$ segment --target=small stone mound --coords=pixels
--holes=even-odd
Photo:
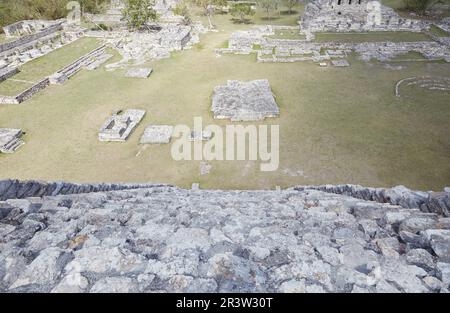
[[[219,86],[215,88],[212,103],[212,110],[215,119],[230,119],[233,121],[254,121],[263,120],[268,117],[275,117],[279,116],[279,108],[276,102],[269,83],[267,79],[244,82],[235,80],[229,80],[225,86]]]

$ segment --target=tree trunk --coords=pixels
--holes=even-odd
[[[214,29],[214,27],[212,23],[211,15],[208,13],[207,17],[208,16],[209,25],[210,29]]]

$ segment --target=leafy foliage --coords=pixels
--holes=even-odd
[[[153,8],[154,2],[151,0],[127,0],[126,7],[124,11],[124,16],[127,21],[129,26],[136,29],[140,29],[145,28],[148,22],[155,21],[159,18],[156,12]]]
[[[66,7],[70,0],[0,0],[0,27],[22,20],[29,19],[45,19],[52,20],[62,18],[67,15],[67,11]],[[77,0],[81,5],[83,12],[98,13],[105,3],[109,2],[109,0]]]
[[[253,10],[251,5],[247,3],[237,3],[233,5],[232,6],[230,12],[231,15],[235,17],[239,17],[241,22],[245,22],[246,18],[246,17],[255,15],[255,11]]]

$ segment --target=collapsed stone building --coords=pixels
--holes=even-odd
[[[184,189],[160,184],[80,184],[6,180],[0,182],[0,292],[92,292],[259,292],[426,293],[449,293],[450,282],[450,188],[440,192],[413,191],[401,186],[390,189],[361,187],[352,185],[300,186],[282,190],[236,191]]]
[[[418,20],[408,19],[400,17],[393,9],[383,5],[379,1],[369,0],[316,0],[311,2],[305,7],[305,12],[301,20],[301,24],[302,28],[314,32],[328,31],[337,32],[364,31],[421,31],[428,28],[428,23]]]

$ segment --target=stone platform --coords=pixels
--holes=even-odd
[[[126,141],[131,133],[134,129],[140,122],[145,114],[145,110],[140,110],[130,109],[120,113],[114,115],[107,120],[100,130],[98,139],[101,141]]]
[[[211,109],[214,114],[214,118],[219,119],[230,119],[233,121],[252,121],[263,120],[269,117],[277,117],[279,114],[279,109],[277,105],[268,80],[263,79],[245,82],[234,80],[229,80],[225,86],[219,86],[214,89],[214,92]]]
[[[25,144],[20,138],[21,138],[23,133],[21,129],[16,129],[0,128],[0,152],[3,153],[13,153],[21,146]]]

